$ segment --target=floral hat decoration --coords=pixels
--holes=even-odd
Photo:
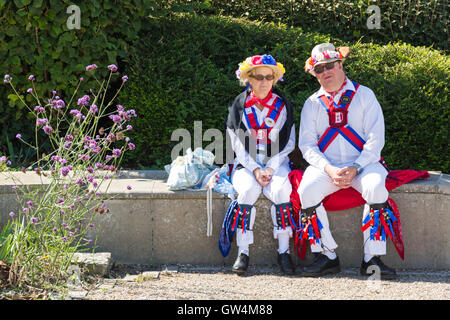
[[[239,63],[239,67],[236,71],[236,75],[238,79],[243,80],[248,79],[249,72],[254,69],[260,67],[269,67],[274,71],[275,81],[282,80],[282,77],[285,72],[285,69],[283,65],[275,60],[271,55],[263,54],[265,55],[257,55],[246,58],[243,62]]]
[[[348,56],[350,52],[349,47],[338,47],[336,50],[334,45],[330,43],[321,43],[323,44],[316,45],[313,49],[310,57],[306,60],[304,70],[305,68],[305,72],[312,73],[315,65],[322,64],[339,60],[343,62]]]

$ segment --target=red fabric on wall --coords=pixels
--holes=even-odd
[[[350,209],[365,204],[365,201],[359,192],[352,188],[348,188],[339,190],[325,198],[322,202],[327,211],[340,211]],[[389,192],[403,184],[404,184],[416,179],[425,179],[430,176],[428,171],[419,171],[407,169],[408,170],[394,170],[389,172],[386,181],[386,187]],[[298,221],[298,217],[301,207],[300,199],[297,191],[303,175],[303,170],[294,170],[288,175],[292,186],[291,201],[293,205],[295,221]],[[394,201],[389,197],[388,202],[392,209],[398,221],[394,226],[395,232],[397,236],[393,238],[394,245],[401,258],[404,259],[404,247],[402,237],[402,232],[399,211]],[[298,256],[303,259],[304,259],[306,251],[306,242],[303,241],[295,241]],[[295,232],[295,239],[297,240],[297,235],[298,229]]]
[[[365,204],[364,200],[359,192],[352,188],[348,188],[339,190],[323,199],[323,205],[327,211],[340,211],[350,209]],[[389,192],[401,185],[416,179],[425,179],[430,176],[428,171],[417,171],[408,169],[406,170],[394,170],[389,172],[386,181],[386,187]],[[288,175],[292,186],[291,200],[296,210],[300,210],[301,206],[299,196],[297,192],[299,186],[302,178],[303,172],[302,170],[294,170]]]

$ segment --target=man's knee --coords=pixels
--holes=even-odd
[[[322,196],[322,192],[320,192],[321,188],[319,184],[317,183],[311,182],[309,183],[301,183],[297,191],[299,194],[300,200],[302,204],[306,203],[309,204],[314,205],[321,202],[323,198]]]
[[[275,181],[271,182],[268,186],[263,189],[263,192],[266,197],[274,203],[277,204],[289,201],[292,190],[292,186],[289,180],[290,179],[285,179],[285,180],[281,182],[279,181]]]
[[[388,192],[386,188],[385,181],[385,177],[378,174],[370,174],[365,177],[361,180],[362,192],[361,191],[362,196],[367,202],[371,203],[382,202],[386,200],[388,196]]]

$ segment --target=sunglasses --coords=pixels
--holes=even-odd
[[[322,73],[325,69],[330,70],[334,68],[334,65],[336,61],[332,61],[334,62],[329,62],[324,64],[316,65],[313,70],[314,70],[315,73],[318,74]]]
[[[249,76],[259,81],[262,81],[263,79],[270,80],[268,81],[274,80],[275,76],[272,74],[266,75],[266,76],[259,74],[255,75],[253,75]]]

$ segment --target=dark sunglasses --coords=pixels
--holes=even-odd
[[[317,74],[319,74],[323,72],[325,68],[328,70],[329,70],[333,69],[335,62],[338,62],[336,61],[332,61],[334,62],[329,62],[324,64],[316,65],[314,68],[314,72]]]
[[[249,76],[259,81],[262,81],[263,79],[270,80],[268,81],[274,80],[275,76],[272,74],[266,75],[266,76],[259,74],[255,75],[253,75]]]

